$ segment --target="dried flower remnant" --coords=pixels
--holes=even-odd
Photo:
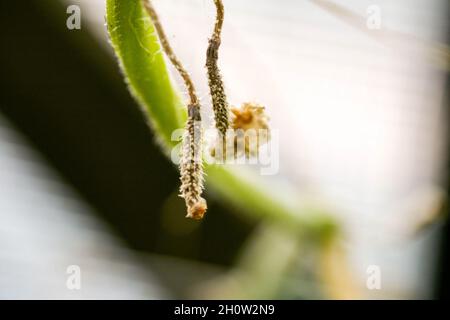
[[[202,219],[207,209],[207,205],[205,199],[201,197],[203,189],[203,179],[202,147],[202,134],[200,107],[199,100],[193,83],[189,75],[180,62],[174,53],[168,41],[155,9],[149,0],[143,0],[143,5],[150,17],[156,30],[162,46],[165,53],[169,59],[181,76],[187,88],[190,100],[188,107],[188,117],[185,128],[182,145],[182,152],[179,166],[181,186],[180,187],[180,197],[184,198],[187,208],[187,213],[186,217],[198,220]]]
[[[226,141],[217,136],[210,150],[210,155],[217,161],[225,162],[226,160],[235,159],[245,155],[246,158],[257,157],[259,153],[260,147],[268,143],[271,139],[271,135],[269,125],[269,118],[265,112],[265,107],[259,104],[250,102],[246,102],[239,108],[231,107],[231,119],[230,128],[227,133],[226,137]]]
[[[270,131],[268,123],[269,119],[265,112],[265,107],[256,103],[248,102],[242,104],[241,108],[232,108],[231,111],[233,115],[231,125],[232,129],[238,132],[242,132],[244,136],[244,150],[246,157],[257,156],[260,146],[266,144],[270,139]],[[253,130],[256,136],[256,145],[253,147],[250,141],[251,138],[246,134],[249,130]],[[237,140],[241,138],[239,134],[235,138],[235,146],[237,149]]]
[[[254,129],[258,130],[260,129],[269,130],[268,122],[269,118],[265,113],[265,107],[257,103],[251,102],[246,102],[242,104],[241,108],[232,108],[231,110],[233,115],[231,124],[233,129],[243,129],[244,131],[250,129]]]
[[[251,102],[246,102],[241,105],[241,108],[231,107],[231,120],[230,127],[233,131],[232,133],[233,143],[231,146],[228,144],[220,144],[221,141],[216,140],[214,146],[210,151],[211,156],[215,158],[220,156],[224,161],[231,154],[235,159],[245,154],[246,158],[254,157],[258,155],[260,147],[268,142],[271,137],[269,125],[269,118],[265,112],[265,107],[257,103]],[[215,150],[222,148],[222,154],[217,154]],[[233,147],[233,152],[226,150],[230,147]]]

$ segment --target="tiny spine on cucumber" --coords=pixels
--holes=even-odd
[[[224,138],[230,125],[230,113],[225,91],[224,85],[218,64],[218,52],[221,41],[221,34],[224,18],[224,8],[222,0],[214,0],[216,8],[216,20],[212,36],[210,37],[206,57],[206,64],[208,80],[212,102],[216,128]]]
[[[204,174],[203,174],[202,151],[202,133],[200,107],[199,100],[193,82],[188,73],[176,56],[170,45],[158,16],[150,0],[142,0],[144,8],[150,17],[157,33],[162,47],[165,53],[182,78],[189,94],[188,115],[182,145],[182,152],[179,166],[181,186],[180,187],[180,197],[184,198],[187,208],[187,213],[186,217],[198,220],[203,218],[207,208],[206,201],[202,197]]]

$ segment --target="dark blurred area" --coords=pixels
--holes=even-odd
[[[94,209],[133,249],[201,260],[226,265],[231,264],[239,247],[252,227],[251,223],[241,220],[226,207],[214,201],[210,201],[212,215],[201,224],[185,219],[178,219],[184,215],[184,203],[180,198],[170,203],[177,208],[165,211],[178,216],[163,216],[167,198],[176,199],[178,184],[177,170],[163,155],[156,143],[141,111],[128,92],[112,55],[107,53],[86,31],[74,32],[62,27],[66,22],[65,8],[56,1],[2,1],[1,16],[2,43],[1,58],[1,86],[2,90],[1,111],[29,140]]]
[[[24,1],[1,1],[0,29],[2,42],[1,59],[1,115],[11,122],[18,131],[25,135],[29,142],[61,176],[93,209],[98,218],[106,222],[130,249],[144,253],[161,254],[230,267],[235,262],[242,244],[256,226],[255,222],[241,217],[235,208],[217,200],[212,193],[208,193],[209,216],[201,223],[182,218],[185,213],[184,202],[177,196],[179,183],[177,168],[167,160],[156,143],[142,112],[127,90],[114,57],[90,35],[87,28],[81,32],[71,31],[64,27],[67,19],[65,8],[60,2],[52,0],[28,0]],[[435,298],[450,298],[449,283],[450,225],[447,219],[435,280]],[[447,96],[450,87],[447,80]]]
[[[435,288],[434,293],[436,298],[449,300],[450,298],[450,230],[450,222],[447,218],[444,228],[443,236],[441,242],[441,249],[438,261],[437,266],[435,281]],[[449,93],[450,91],[450,80],[447,75],[446,88],[446,100],[450,101]],[[450,176],[446,178],[447,184],[447,194],[450,194]],[[449,215],[450,211],[450,207],[447,202],[447,206],[443,209],[448,213],[445,214]],[[450,163],[447,163],[446,173],[450,173]],[[450,43],[450,33],[447,34]],[[447,134],[450,134],[450,130],[447,130]],[[449,109],[449,105],[447,103],[447,109]],[[448,145],[448,149],[450,149],[450,145]]]

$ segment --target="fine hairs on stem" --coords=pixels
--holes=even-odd
[[[153,6],[150,0],[143,0],[144,7],[151,18],[153,24],[155,28],[159,38],[164,51],[167,56],[173,65],[177,70],[182,78],[187,88],[190,100],[190,104],[195,105],[200,104],[196,92],[195,87],[188,73],[184,68],[182,64],[175,54],[168,41],[165,33],[156,11]]]
[[[202,135],[200,105],[199,100],[193,83],[189,75],[180,62],[174,53],[168,41],[157,14],[150,0],[142,0],[145,9],[150,16],[159,38],[163,49],[169,59],[181,76],[186,86],[189,95],[188,114],[182,145],[182,153],[179,166],[181,186],[180,187],[180,196],[185,199],[187,209],[187,213],[186,217],[198,220],[203,218],[207,208],[206,200],[201,197],[203,189],[203,181],[202,144]]]
[[[230,113],[220,69],[218,67],[218,52],[221,41],[221,34],[224,17],[224,8],[222,0],[214,0],[216,8],[216,20],[212,36],[210,37],[206,57],[206,65],[211,98],[215,117],[215,125],[220,134],[224,137],[230,124]]]

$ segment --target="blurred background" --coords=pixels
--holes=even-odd
[[[214,192],[206,192],[210,210],[202,223],[185,219],[184,202],[178,196],[178,170],[160,151],[140,109],[128,92],[107,38],[104,0],[31,0],[1,2],[0,200],[0,299],[163,299],[167,298],[390,299],[449,298],[449,225],[447,217],[449,180],[448,139],[449,2],[445,0],[380,0],[366,1],[224,0],[226,14],[220,62],[230,102],[235,105],[251,100],[266,104],[272,128],[280,131],[280,172],[269,178],[319,203],[327,204],[342,233],[337,242],[325,247],[317,239],[298,237],[272,222],[246,216]],[[204,62],[207,40],[213,27],[215,10],[211,0],[153,0],[173,47],[192,75],[205,107],[204,119],[212,120]],[[81,10],[81,30],[69,30],[66,25],[68,5],[78,5]],[[81,269],[81,289],[72,291],[67,285],[69,265]],[[379,271],[380,287],[370,286],[374,270]]]

